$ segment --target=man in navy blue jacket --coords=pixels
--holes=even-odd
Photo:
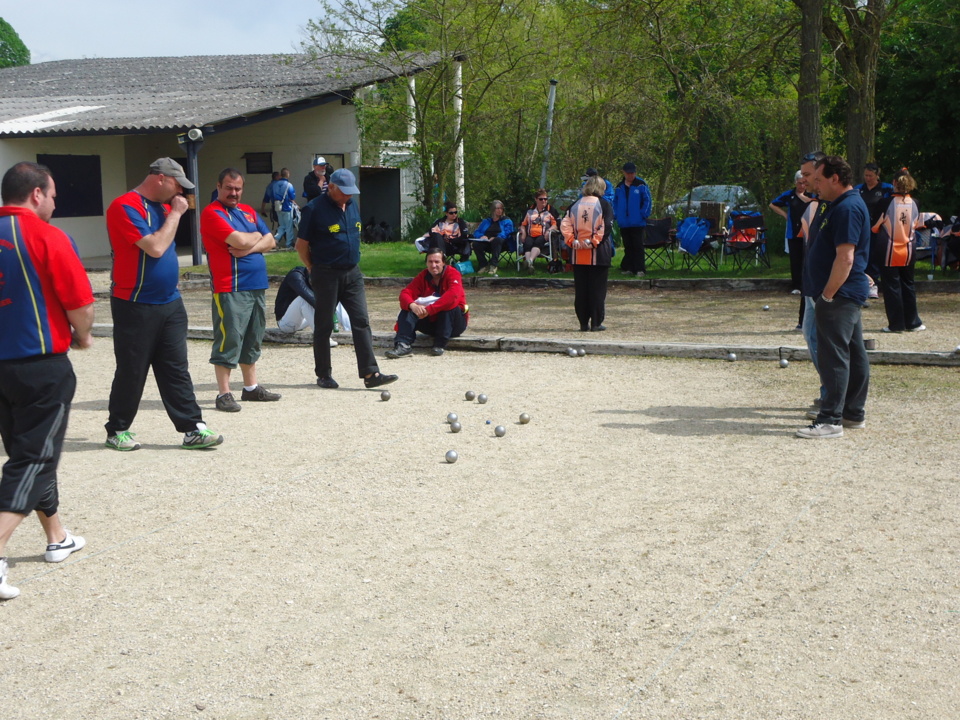
[[[636,175],[636,165],[632,162],[626,162],[622,168],[624,179],[615,187],[613,202],[615,219],[620,229],[624,252],[621,269],[624,274],[643,277],[645,273],[644,235],[646,223],[651,211],[651,197],[648,187],[644,181]]]

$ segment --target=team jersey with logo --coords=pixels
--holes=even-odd
[[[67,353],[73,334],[66,313],[93,303],[92,289],[72,239],[59,229],[45,222],[28,209],[17,207],[1,207],[0,212],[0,360],[12,360],[44,355]]]
[[[238,203],[236,208],[228,208],[216,200],[204,209],[200,218],[200,229],[203,243],[207,253],[213,291],[217,293],[266,289],[268,282],[265,259],[262,253],[254,253],[238,258],[230,254],[226,238],[234,232],[270,234],[270,230],[252,207]]]
[[[120,299],[148,304],[166,304],[178,298],[179,269],[174,243],[170,245],[161,257],[155,258],[143,251],[136,243],[160,229],[164,223],[170,206],[149,200],[135,191],[131,191],[114,200],[108,208],[106,215],[106,222],[113,257],[111,294]]]
[[[919,210],[914,200],[908,195],[894,195],[879,223],[878,231],[880,240],[885,243],[885,267],[904,267],[910,265],[913,261],[915,242],[915,229],[919,219]]]
[[[527,235],[532,238],[536,238],[542,236],[551,229],[558,226],[558,221],[549,205],[541,212],[535,208],[528,209],[520,225],[526,229]]]
[[[584,196],[573,204],[561,222],[561,229],[565,242],[572,247],[572,243],[576,240],[590,244],[586,249],[571,250],[571,260],[573,264],[584,265],[596,265],[596,248],[602,242],[605,232],[605,226],[602,207],[599,198],[592,196]]]

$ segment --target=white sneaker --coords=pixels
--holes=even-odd
[[[913,328],[908,328],[907,331],[910,332],[919,332],[927,330],[926,325],[922,324],[918,326]]]
[[[848,429],[865,429],[865,420],[858,421],[854,421],[846,418],[842,418],[842,427]]]
[[[65,539],[59,543],[54,543],[47,546],[44,558],[46,562],[56,563],[64,560],[72,553],[81,549],[85,546],[85,539],[79,536],[75,536],[65,529],[66,535]]]
[[[7,562],[6,558],[0,558],[0,600],[7,600],[15,598],[20,594],[20,589],[7,584]]]
[[[792,290],[791,291],[791,295],[800,295],[801,293],[802,292],[798,289],[794,289]]]
[[[338,342],[334,340],[331,338],[329,341],[329,346],[330,348],[334,348],[338,346]]]
[[[823,439],[838,438],[843,436],[843,425],[838,425],[815,423],[805,428],[796,431],[796,437],[807,439]]]
[[[868,299],[879,299],[878,289],[877,285],[871,285],[868,292]]]

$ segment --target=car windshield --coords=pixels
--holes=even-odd
[[[700,186],[692,190],[692,201],[720,202],[729,203],[736,200],[736,187],[732,186]]]

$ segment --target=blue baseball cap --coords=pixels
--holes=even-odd
[[[355,177],[351,171],[345,168],[341,168],[333,172],[329,179],[330,183],[337,185],[341,192],[347,195],[357,195],[361,192],[356,185],[356,181]]]

